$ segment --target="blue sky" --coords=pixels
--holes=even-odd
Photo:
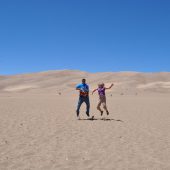
[[[82,70],[92,72],[115,71],[134,71],[151,72],[170,71],[170,0],[14,0],[0,0],[0,74],[15,74],[50,70],[71,69]]]

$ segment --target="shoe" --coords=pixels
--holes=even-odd
[[[77,115],[78,118],[79,116],[79,111],[76,111]]]
[[[101,117],[103,115],[103,111],[101,111]]]
[[[86,111],[86,115],[89,117],[90,116],[88,111],[87,113]]]
[[[106,111],[107,115],[109,115],[109,111]]]

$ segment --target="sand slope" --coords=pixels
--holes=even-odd
[[[164,93],[170,92],[170,73],[143,73],[133,72],[101,73],[97,73],[93,74],[91,73],[83,72],[72,70],[64,70],[60,71],[52,71],[20,75],[8,76],[0,78],[1,83],[0,86],[0,92],[23,91],[31,91],[38,92],[36,91],[45,92],[43,91],[53,92],[57,90],[66,91],[72,91],[72,88],[83,78],[87,78],[88,82],[91,86],[91,89],[96,87],[97,83],[102,81],[109,84],[113,82],[117,85],[114,90],[115,92],[130,91],[130,93],[136,91],[151,91],[166,92]]]
[[[138,73],[104,73],[92,74],[84,72],[74,71],[54,71],[32,74],[11,76],[0,79],[1,84],[0,99],[0,170],[98,170],[170,170],[170,135],[169,131],[170,127],[170,98],[169,89],[163,86],[169,86],[169,73],[146,74]],[[82,77],[87,77],[90,85],[95,87],[97,82],[101,81],[101,76],[106,83],[115,82],[116,86],[107,93],[107,99],[110,112],[109,116],[104,115],[104,121],[96,109],[96,104],[98,99],[97,95],[90,95],[91,105],[91,115],[95,115],[95,121],[88,120],[84,112],[85,108],[83,104],[81,111],[81,116],[82,120],[77,120],[75,112],[75,108],[77,103],[78,95],[74,88],[75,84],[77,84]]]

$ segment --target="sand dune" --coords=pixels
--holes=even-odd
[[[81,80],[81,78],[87,78],[89,84],[90,82],[91,86],[91,87],[95,88],[98,82],[104,82],[108,84],[113,82],[117,84],[116,89],[119,93],[122,89],[128,89],[131,91],[136,91],[140,89],[140,91],[144,90],[159,91],[164,90],[161,92],[169,92],[170,73],[143,73],[133,72],[101,73],[90,73],[71,70],[63,70],[61,71],[52,71],[36,73],[28,74],[17,75],[11,76],[7,76],[0,79],[1,80],[0,91],[19,91],[19,90],[23,91],[23,89],[29,91],[36,91],[38,90],[43,91],[47,91],[52,88],[56,89],[57,88],[63,90],[72,91],[72,89],[77,83],[77,82]]]
[[[33,85],[19,85],[17,86],[10,86],[12,87],[9,86],[3,89],[5,91],[11,92],[14,91],[20,91],[29,89],[38,88],[37,86]]]
[[[170,82],[161,82],[157,81],[159,82],[154,82],[140,85],[139,84],[138,88],[146,88],[144,89],[151,88],[170,88]]]
[[[62,71],[52,71],[37,73],[0,77],[0,170],[170,170],[170,135],[169,131],[170,127],[170,73],[144,73],[130,72],[108,73],[90,73],[78,71],[60,70]],[[115,85],[111,90],[107,91],[107,99],[110,115],[101,117],[99,113],[96,109],[96,104],[98,100],[98,94],[90,95],[91,107],[91,115],[96,116],[93,121],[87,119],[85,112],[85,106],[83,105],[81,111],[81,120],[77,120],[75,112],[78,96],[75,86],[83,78],[87,78],[91,90],[97,86],[97,83],[102,81],[109,85],[113,82]]]

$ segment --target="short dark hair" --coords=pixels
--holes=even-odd
[[[85,82],[86,80],[87,79],[82,79],[82,82]]]

